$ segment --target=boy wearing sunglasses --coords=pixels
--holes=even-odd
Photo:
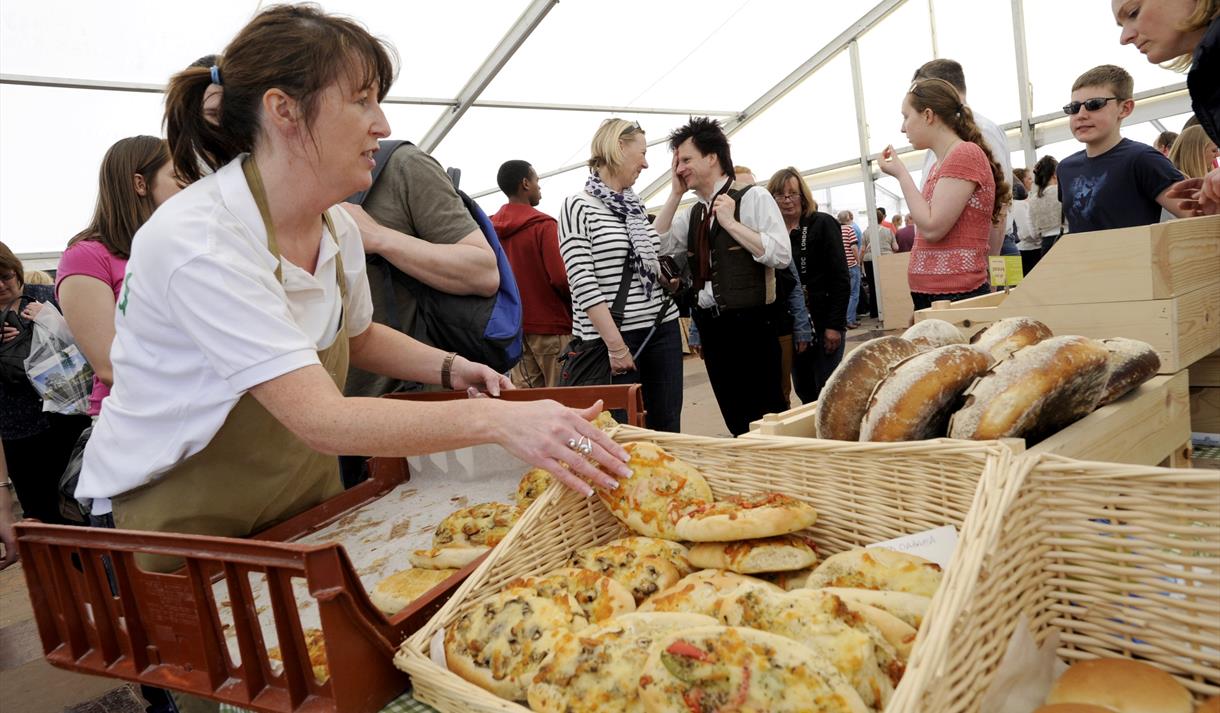
[[[1074,83],[1070,103],[1062,108],[1070,118],[1070,128],[1074,137],[1085,145],[1085,149],[1064,159],[1057,168],[1059,196],[1070,231],[1074,233],[1146,225],[1158,222],[1163,208],[1177,217],[1186,217],[1189,213],[1179,208],[1179,201],[1166,197],[1171,186],[1184,178],[1168,159],[1151,146],[1122,137],[1120,131],[1122,120],[1131,115],[1134,108],[1132,77],[1122,68],[1112,65],[1102,65],[1085,72]]]

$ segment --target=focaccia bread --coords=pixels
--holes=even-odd
[[[460,509],[445,517],[437,526],[433,534],[433,547],[440,548],[458,546],[482,546],[493,547],[499,543],[520,516],[522,511],[519,507],[503,503],[489,502]]]
[[[759,573],[759,577],[774,584],[778,587],[786,591],[791,591],[797,589],[804,588],[808,578],[814,570],[814,566],[802,569],[784,572],[764,573]]]
[[[610,431],[617,427],[619,424],[613,417],[609,411],[603,410],[590,422],[596,427],[604,431]]]
[[[991,357],[986,353],[969,345],[950,345],[919,354],[899,364],[874,390],[860,429],[860,441],[907,441],[941,437],[945,435],[947,421],[963,391],[991,365]]]
[[[676,630],[717,625],[717,620],[703,615],[680,613],[634,613],[623,615],[579,631],[567,633],[557,642],[553,655],[543,667],[527,691],[531,710],[542,713],[645,713],[638,692],[638,683],[652,644],[658,638]]]
[[[846,679],[868,707],[879,711],[884,709],[905,669],[905,663],[881,633],[842,602],[838,597],[820,590],[803,589],[780,594],[757,591],[747,591],[735,598],[722,601],[718,614],[719,618],[728,625],[750,627],[787,637],[823,654],[832,666]]]
[[[446,630],[444,641],[446,663],[449,669],[466,680],[505,699],[523,701],[528,687],[557,642],[567,630],[586,628],[588,622],[578,602],[565,591],[560,590],[547,597],[529,588],[518,587],[505,589],[476,605],[456,619]]]
[[[911,342],[921,349],[930,349],[953,344],[966,344],[967,340],[958,328],[951,323],[944,320],[934,319],[927,319],[915,323],[904,332],[901,337]]]
[[[874,389],[890,372],[895,365],[919,353],[919,346],[899,337],[886,336],[864,342],[848,354],[830,376],[821,392],[815,408],[815,423],[818,438],[851,441],[859,441],[861,424]]]
[[[856,588],[905,592],[931,598],[939,586],[943,576],[940,566],[923,558],[903,552],[876,547],[844,551],[826,558],[815,570],[806,582],[807,588],[837,587]]]
[[[895,650],[899,658],[904,661],[910,657],[917,633],[916,629],[892,614],[879,608],[840,597],[840,599],[847,608],[877,629],[877,630]],[[823,592],[829,591],[823,588]]]
[[[890,613],[918,631],[930,607],[931,597],[904,592],[842,587],[825,587],[826,591],[834,593],[846,602],[870,605]]]
[[[998,321],[973,336],[971,343],[989,353],[995,362],[1001,362],[1018,350],[1051,338],[1054,334],[1045,324],[1028,317],[1010,317]]]
[[[370,598],[375,607],[387,615],[396,614],[424,594],[456,573],[458,569],[426,569],[413,567],[409,569],[399,571],[381,580],[370,593]]]
[[[640,697],[648,713],[690,713],[694,711],[733,711],[741,713],[864,713],[868,710],[858,696],[819,653],[785,637],[742,627],[709,626],[680,630],[666,635],[654,644],[639,680]]]
[[[323,635],[321,630],[316,628],[305,628],[302,632],[308,657],[315,680],[319,683],[325,682],[330,676]],[[283,655],[279,646],[268,649],[267,654],[270,661],[283,665]]]
[[[690,561],[695,567],[726,570],[746,574],[797,570],[810,567],[817,562],[816,547],[806,538],[791,534],[762,539],[720,542],[705,542],[694,545],[690,551]]]
[[[468,565],[490,550],[490,547],[482,546],[451,546],[442,548],[435,548],[424,550],[414,550],[408,555],[408,559],[414,567],[422,569],[460,569]]]
[[[696,542],[719,542],[772,537],[787,534],[810,527],[817,520],[817,512],[811,505],[781,493],[770,492],[734,496],[690,507],[674,526],[674,530],[681,539]]]
[[[629,536],[607,542],[606,546],[622,546],[631,549],[641,556],[657,557],[669,561],[682,577],[696,571],[689,558],[689,549],[680,543],[666,539],[638,536]]]
[[[653,594],[666,588],[677,582],[681,577],[678,570],[668,559],[655,556],[642,555],[633,548],[621,545],[600,545],[583,549],[573,554],[571,566],[598,572],[618,582],[630,591],[637,605]]]
[[[778,587],[761,579],[722,570],[707,569],[690,574],[676,583],[652,596],[639,607],[640,612],[688,612],[716,616],[722,599],[734,597],[748,589],[760,589],[777,594],[783,592]]]
[[[983,440],[1013,437],[1040,440],[1092,412],[1106,387],[1109,371],[1109,355],[1104,345],[1097,341],[1080,336],[1064,336],[1048,339],[1018,351],[997,365],[968,389],[965,405],[952,416],[948,434],[953,438]]]
[[[516,505],[523,511],[539,497],[540,497],[555,479],[548,471],[539,468],[535,468],[525,472],[520,481],[515,496]]]
[[[674,528],[674,523],[689,506],[713,501],[711,490],[702,474],[695,468],[670,455],[657,445],[646,442],[631,442],[623,446],[630,456],[628,465],[632,472],[630,477],[619,480],[619,487],[613,490],[596,489],[597,494],[612,514],[635,533],[649,537],[657,537],[672,540],[681,540]]]
[[[1101,340],[1108,353],[1109,375],[1104,392],[1098,403],[1099,408],[1120,398],[1155,376],[1159,371],[1161,364],[1158,353],[1150,344],[1137,340],[1122,338],[1110,338]]]
[[[590,623],[598,623],[619,615],[635,611],[635,601],[630,591],[620,583],[598,572],[581,568],[562,568],[542,576],[519,578],[506,583],[505,588],[529,588],[546,597],[557,597],[562,591],[574,596]]]

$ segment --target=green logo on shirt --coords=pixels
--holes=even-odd
[[[122,299],[117,306],[120,311],[125,317],[128,302],[130,282],[132,277],[129,273],[125,276],[122,297]]]

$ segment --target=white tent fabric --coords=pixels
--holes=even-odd
[[[612,114],[641,122],[653,145],[637,191],[664,177],[671,161],[662,139],[693,112],[746,123],[732,137],[734,159],[763,179],[788,164],[808,173],[824,210],[848,208],[864,215],[868,197],[860,162],[861,124],[869,155],[906,142],[899,130],[898,106],[914,69],[935,56],[955,58],[966,67],[970,105],[1000,124],[1012,124],[1013,166],[1027,165],[1018,124],[1022,118],[1014,16],[1024,18],[1031,118],[1047,117],[1034,134],[1039,154],[1066,155],[1079,149],[1052,117],[1067,100],[1073,78],[1089,67],[1106,62],[1122,65],[1135,76],[1137,92],[1153,94],[1148,109],[1123,131],[1150,143],[1162,127],[1179,130],[1188,112],[1179,74],[1149,64],[1132,48],[1118,46],[1118,32],[1106,3],[1053,0],[894,0],[847,2],[780,0],[704,0],[698,4],[623,0],[611,4],[582,0],[456,0],[448,3],[325,0],[325,10],[355,17],[396,46],[402,65],[386,109],[395,137],[423,141],[454,111],[473,77],[485,66],[491,79],[432,150],[440,162],[462,169],[462,187],[492,213],[504,201],[493,180],[500,162],[513,158],[529,160],[544,177],[542,209],[554,213],[564,197],[583,185],[589,141],[600,120]],[[137,0],[96,4],[75,0],[0,2],[0,237],[20,254],[57,253],[91,215],[100,157],[114,140],[139,133],[161,135],[161,96],[154,92],[176,71],[200,56],[220,50],[261,4],[245,0],[212,0],[206,4]],[[857,41],[862,112],[858,111],[848,45],[758,114],[741,117],[741,112],[843,35]],[[496,70],[495,51],[521,19],[533,13],[535,21],[522,28],[520,44]],[[876,203],[894,210],[901,206],[895,181],[877,180]],[[669,184],[662,182],[648,204],[664,202]],[[873,26],[859,23],[880,8],[882,19]]]

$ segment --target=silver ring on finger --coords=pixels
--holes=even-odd
[[[582,436],[579,441],[576,450],[580,453],[585,456],[591,455],[593,448],[590,437]]]
[[[576,438],[573,437],[568,439],[566,444],[568,448],[574,451],[578,450],[580,445],[580,441]]]

